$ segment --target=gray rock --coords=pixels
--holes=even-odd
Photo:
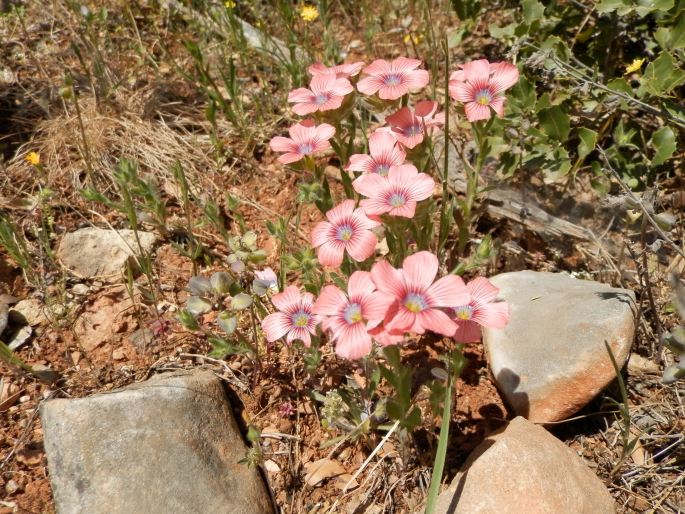
[[[94,227],[86,227],[67,234],[61,240],[57,254],[64,265],[81,278],[91,278],[98,277],[110,282],[115,282],[120,280],[123,267],[128,259],[140,253],[133,230],[107,230]],[[138,231],[138,235],[143,250],[146,254],[151,251],[157,238],[154,233]]]
[[[48,321],[43,303],[38,298],[28,298],[18,302],[17,304],[13,306],[9,313],[12,320],[18,323],[24,323],[32,326],[36,326],[44,323]]]
[[[608,514],[616,512],[614,502],[603,484],[575,453],[543,428],[527,421],[521,417],[517,417],[504,428],[488,437],[473,451],[448,489],[440,495],[436,510],[438,514],[573,514]]]
[[[517,414],[536,422],[548,422],[566,419],[585,405],[615,378],[615,372],[604,344],[608,342],[620,368],[629,356],[635,332],[636,306],[634,292],[590,281],[576,279],[566,274],[521,271],[492,277],[493,284],[500,288],[500,297],[508,301],[511,309],[510,323],[502,330],[483,329],[484,341],[487,357],[498,387]]]
[[[246,448],[234,419],[221,381],[209,371],[189,371],[160,375],[123,389],[82,399],[49,401],[41,407],[45,448],[57,512],[61,514],[181,514],[268,514],[273,512],[270,497],[258,471],[238,462],[245,456]]]

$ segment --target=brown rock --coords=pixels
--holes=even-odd
[[[543,428],[518,416],[504,428],[485,439],[472,453],[448,489],[439,496],[436,512],[440,514],[589,514],[614,514],[615,506],[612,498],[603,484],[575,453]]]
[[[616,374],[604,342],[609,344],[619,367],[623,366],[629,355],[635,332],[635,316],[637,311],[634,292],[592,281],[576,279],[567,274],[521,271],[494,276],[491,281],[501,290],[499,296],[509,302],[511,317],[508,325],[503,330],[483,329],[484,344],[488,361],[498,387],[517,414],[536,422],[550,422],[566,419],[584,406],[615,378]]]

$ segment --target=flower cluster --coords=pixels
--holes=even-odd
[[[357,271],[350,276],[345,293],[336,285],[326,285],[316,301],[310,293],[301,294],[296,286],[290,286],[282,293],[276,294],[272,300],[278,311],[265,317],[263,325],[268,341],[272,342],[284,336],[289,343],[299,339],[308,347],[318,324],[329,334],[338,355],[347,359],[357,359],[370,354],[373,340],[384,346],[403,341],[406,333],[423,334],[427,331],[453,337],[459,342],[476,342],[480,340],[480,326],[502,328],[506,325],[509,315],[507,303],[495,301],[499,290],[486,279],[480,276],[466,285],[459,276],[449,275],[436,279],[438,272],[438,258],[430,252],[422,251],[405,258],[402,268],[396,269],[386,261],[380,261],[373,266],[371,272]]]
[[[375,255],[379,234],[413,223],[418,204],[432,197],[436,185],[426,158],[430,146],[423,143],[444,126],[446,113],[438,111],[439,103],[423,99],[411,105],[407,96],[422,90],[429,82],[429,75],[419,60],[399,57],[391,61],[379,59],[366,66],[357,62],[328,67],[318,63],[309,67],[310,85],[290,91],[288,99],[294,113],[303,116],[315,116],[321,123],[308,119],[290,126],[289,137],[274,137],[270,143],[271,150],[283,154],[277,159],[284,164],[295,163],[306,158],[309,170],[316,166],[310,156],[334,148],[337,153],[342,146],[353,147],[353,134],[346,143],[340,131],[342,116],[354,102],[356,92],[369,96],[368,105],[382,104],[394,110],[368,138],[368,153],[344,157],[344,170],[353,176],[347,199],[330,208],[321,208],[326,217],[312,229],[310,241],[320,264],[328,269],[356,263],[344,291],[337,285],[325,285],[317,298],[291,285],[271,299],[277,311],[262,320],[268,342],[284,337],[288,343],[298,339],[308,347],[319,326],[335,345],[336,353],[343,358],[357,359],[371,353],[374,341],[383,346],[401,343],[408,333],[421,334],[430,331],[463,342],[477,342],[480,338],[480,326],[502,328],[508,322],[509,312],[506,302],[496,301],[498,289],[482,276],[466,284],[456,274],[438,278],[439,260],[431,251],[417,251],[403,260],[401,268],[395,268],[386,259],[375,263],[364,262]],[[449,95],[463,104],[466,118],[472,122],[504,115],[505,91],[518,81],[517,66],[505,62],[491,63],[484,59],[463,64],[450,76]],[[403,246],[402,255],[412,252]],[[316,178],[325,180],[319,171]],[[400,245],[408,245],[402,237]]]

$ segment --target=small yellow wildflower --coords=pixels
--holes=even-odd
[[[40,163],[40,155],[36,152],[31,151],[33,152],[28,153],[25,158],[26,161],[33,166],[38,166]]]
[[[224,3],[224,4],[227,9],[233,9],[236,7],[236,3],[232,0],[226,0]]]
[[[644,63],[645,62],[645,58],[641,58],[643,59],[634,59],[632,63],[630,65],[626,66],[624,75],[626,75],[639,71]]]
[[[407,44],[411,42],[415,45],[419,44],[423,39],[423,36],[420,34],[406,34],[403,39],[405,44]]]
[[[319,17],[319,11],[315,6],[311,5],[303,5],[300,9],[300,16],[307,24],[315,20]]]

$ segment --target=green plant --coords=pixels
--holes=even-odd
[[[663,375],[663,382],[670,385],[680,379],[685,378],[685,326],[680,325],[667,332],[662,333],[661,344],[671,350],[678,360],[666,368]],[[685,288],[676,273],[671,276],[671,282],[675,295],[674,301],[676,310],[680,317],[681,321],[685,320]]]
[[[81,190],[82,196],[87,200],[99,203],[126,216],[136,244],[135,255],[136,263],[147,280],[147,288],[138,288],[144,294],[146,302],[152,305],[159,318],[157,309],[158,287],[158,279],[155,271],[153,258],[143,246],[140,239],[141,221],[141,212],[162,234],[166,234],[166,206],[152,181],[142,179],[138,172],[138,164],[134,161],[122,158],[113,172],[113,176],[119,197],[119,201],[111,200],[92,186]],[[132,279],[132,272],[129,267],[129,283]]]

